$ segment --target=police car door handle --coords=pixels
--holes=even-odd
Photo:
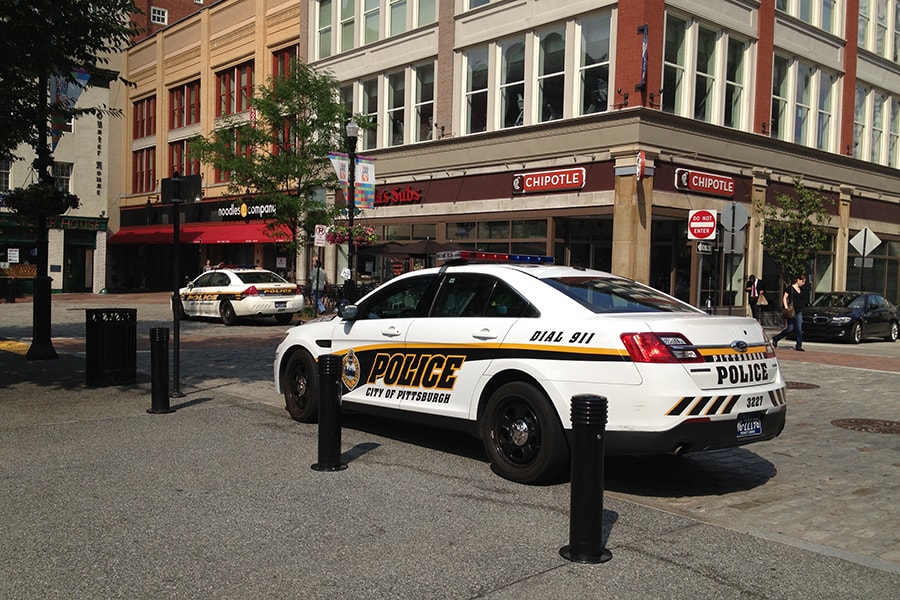
[[[484,340],[489,339],[495,339],[498,337],[496,333],[491,330],[487,328],[483,328],[473,334],[473,337]]]
[[[382,335],[389,337],[395,337],[401,335],[401,331],[396,328],[396,327],[392,325],[382,330]]]

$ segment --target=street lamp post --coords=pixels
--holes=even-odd
[[[352,119],[346,126],[346,130],[348,149],[348,183],[346,203],[347,207],[349,231],[348,242],[348,268],[351,276],[345,281],[344,295],[350,303],[356,302],[355,260],[355,241],[353,237],[354,218],[356,209],[355,202],[356,148],[359,130],[359,125]]]

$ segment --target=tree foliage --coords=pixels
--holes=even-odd
[[[807,188],[798,177],[794,182],[794,194],[777,193],[774,204],[757,203],[756,209],[763,218],[758,225],[764,226],[762,242],[767,254],[779,268],[783,280],[802,274],[808,273],[817,252],[825,247],[828,239],[826,226],[829,219],[828,208],[834,203],[819,191]]]
[[[292,261],[298,250],[311,235],[315,225],[331,223],[336,215],[335,208],[325,206],[323,191],[338,188],[338,181],[328,157],[329,152],[337,151],[344,147],[344,126],[349,116],[338,95],[338,82],[329,72],[320,72],[302,62],[293,61],[288,75],[269,78],[265,85],[259,86],[250,102],[255,117],[249,120],[230,119],[207,137],[192,140],[190,151],[193,156],[223,172],[230,172],[229,193],[243,196],[249,189],[256,203],[276,205],[276,217],[266,227],[272,238],[278,239],[278,232],[287,229],[291,238],[280,243],[288,250]]]
[[[51,74],[65,77],[71,82],[75,82],[72,72],[76,69],[85,69],[92,75],[88,85],[107,83],[115,74],[104,68],[110,54],[124,49],[137,30],[130,17],[136,12],[133,0],[0,0],[0,53],[3,57],[0,67],[0,141],[0,157],[10,158],[18,144],[25,143],[35,147],[46,130],[48,91],[44,85]],[[66,110],[66,115],[118,113],[105,105],[77,110]]]

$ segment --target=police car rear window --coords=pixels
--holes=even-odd
[[[543,281],[596,313],[672,312],[699,312],[695,308],[656,290],[626,279],[587,277],[560,277],[556,278],[544,278]]]
[[[240,278],[243,283],[250,284],[275,283],[286,283],[286,281],[274,273],[266,271],[249,271],[247,272],[240,272],[234,273]]]

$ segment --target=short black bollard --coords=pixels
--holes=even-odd
[[[151,328],[150,332],[151,354],[151,384],[152,406],[147,412],[153,414],[162,414],[174,412],[175,409],[171,408],[169,404],[168,369],[169,358],[168,353],[169,328]]]
[[[318,361],[319,408],[318,413],[319,430],[318,447],[318,462],[310,466],[315,471],[339,471],[347,468],[346,464],[340,462],[341,427],[340,412],[341,384],[340,377],[342,366],[342,360],[340,356],[332,354],[319,356]]]
[[[586,563],[602,563],[611,559],[612,553],[603,546],[603,502],[605,435],[608,402],[605,397],[587,394],[573,396],[571,400],[571,416],[573,432],[570,503],[570,528],[569,545],[562,547],[559,552],[562,557],[575,562]]]

